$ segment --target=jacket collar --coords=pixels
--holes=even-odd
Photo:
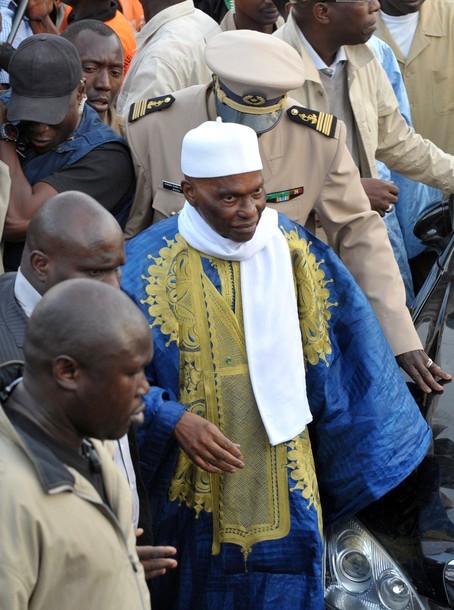
[[[75,478],[67,468],[55,456],[49,448],[40,442],[22,428],[16,429],[12,424],[3,409],[0,409],[0,431],[16,445],[19,445],[32,462],[35,468],[39,479],[44,491],[49,494],[54,494],[74,490],[75,482]]]

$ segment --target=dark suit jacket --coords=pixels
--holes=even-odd
[[[21,367],[16,364],[1,367],[1,365],[10,361],[24,361],[23,346],[25,329],[27,318],[14,295],[14,284],[17,273],[13,272],[0,275],[0,390],[16,379],[21,375]],[[132,427],[128,434],[131,456],[136,476],[140,507],[139,526],[145,530],[138,542],[142,545],[152,544],[151,519],[148,497],[141,477],[137,447],[134,431]]]
[[[0,276],[0,387],[7,385],[13,381],[20,373],[17,365],[3,366],[6,362],[15,361],[23,361],[23,342],[26,323],[27,319],[14,295],[14,284],[17,273],[8,273]]]

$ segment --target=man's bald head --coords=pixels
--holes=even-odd
[[[60,420],[61,414],[81,436],[87,435],[102,438],[116,438],[123,435],[129,426],[129,419],[141,409],[142,398],[149,388],[142,370],[152,356],[151,336],[147,322],[138,308],[123,292],[101,282],[95,282],[85,279],[74,279],[62,282],[50,289],[36,307],[27,324],[24,342],[25,365],[24,370],[24,384],[31,394],[48,403],[52,419]]]
[[[123,346],[129,344],[132,337],[143,335],[149,340],[149,329],[141,312],[125,293],[101,282],[92,282],[86,279],[73,279],[68,281],[64,281],[49,290],[39,302],[27,324],[24,349],[25,360],[34,367],[45,366],[62,353],[72,356],[82,365],[87,367],[105,357],[117,357]]]
[[[120,227],[112,215],[96,201],[86,194],[74,191],[68,191],[51,198],[33,215],[29,225],[25,247],[21,262],[21,271],[40,294],[44,294],[50,287],[61,281],[75,277],[85,277],[102,280],[118,287],[117,269],[124,263],[124,241]]]

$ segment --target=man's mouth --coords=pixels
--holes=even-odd
[[[140,425],[144,423],[144,413],[145,405],[143,401],[142,400],[140,404],[131,414],[130,419],[130,423],[133,425]]]
[[[108,99],[104,98],[98,98],[90,101],[89,104],[98,111],[105,111],[110,107],[110,103]]]

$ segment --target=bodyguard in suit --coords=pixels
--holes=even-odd
[[[18,362],[23,360],[23,342],[26,323],[34,308],[46,292],[53,286],[67,279],[76,278],[91,278],[111,285],[119,289],[120,268],[125,262],[123,234],[115,218],[90,196],[74,191],[68,191],[49,199],[34,215],[30,223],[19,271],[0,276],[0,389],[18,377]],[[134,433],[126,437],[117,441],[115,460],[125,473],[135,496],[133,522],[144,531],[139,540],[138,554],[144,567],[146,578],[151,578],[176,565],[176,561],[170,557],[177,552],[171,547],[151,547],[151,522],[147,495],[141,481]],[[10,361],[10,366],[3,366]]]

